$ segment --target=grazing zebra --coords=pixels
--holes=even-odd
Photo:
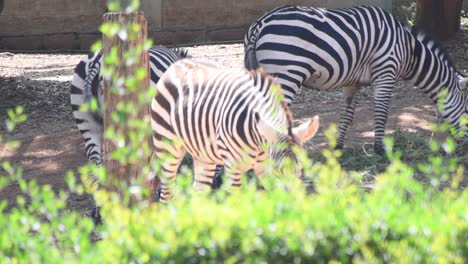
[[[103,103],[103,90],[102,77],[100,73],[103,61],[102,56],[102,51],[95,53],[91,53],[81,60],[75,69],[72,79],[70,96],[73,113],[77,126],[85,141],[85,147],[88,160],[98,165],[102,163],[101,151],[101,147],[103,140],[103,118],[101,112],[85,112],[79,110],[80,106],[95,97],[100,107]],[[168,67],[177,60],[187,57],[187,51],[182,49],[170,49],[163,46],[155,46],[149,49],[150,67],[150,79],[151,85],[155,86],[161,76]]]
[[[468,140],[468,126],[460,120],[468,115],[468,80],[456,69],[447,52],[428,36],[403,25],[390,14],[380,8],[372,7],[356,7],[348,9],[329,9],[295,6],[283,6],[268,12],[251,25],[245,37],[245,65],[249,70],[261,66],[269,73],[274,75],[282,86],[287,102],[291,103],[296,93],[300,90],[301,86],[328,91],[343,88],[344,100],[340,116],[337,148],[343,148],[346,131],[352,122],[357,102],[356,95],[362,86],[372,85],[374,89],[375,137],[374,149],[379,155],[384,153],[382,141],[388,116],[389,103],[396,78],[408,80],[424,92],[435,102],[443,105],[441,116],[460,132],[459,141]],[[446,97],[440,95],[445,88],[448,93]]]
[[[154,156],[162,160],[161,201],[167,201],[171,194],[168,184],[174,182],[177,170],[185,154],[189,153],[193,156],[195,176],[194,187],[198,189],[204,189],[212,184],[216,164],[223,164],[230,186],[241,186],[241,175],[252,168],[260,179],[263,175],[263,161],[270,157],[281,163],[286,156],[296,163],[291,172],[300,177],[300,165],[295,158],[292,148],[310,139],[316,133],[319,123],[318,116],[311,119],[299,126],[293,128],[290,113],[277,84],[265,72],[260,70],[249,72],[245,69],[221,69],[217,66],[188,59],[184,59],[173,64],[163,75],[157,85],[157,94],[153,99],[151,105],[151,125],[153,130]],[[283,142],[287,147],[282,149],[274,147],[273,143]],[[266,142],[268,147],[264,148]]]

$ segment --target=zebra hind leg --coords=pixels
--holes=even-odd
[[[91,194],[98,190],[102,187],[102,185],[97,175],[93,174],[90,174],[88,178],[86,180],[82,179],[83,180],[84,180],[83,184],[87,192],[91,193]],[[96,205],[94,205],[91,209],[89,215],[95,225],[99,225],[103,224],[103,220],[100,213],[100,206]],[[95,155],[89,156],[88,155],[88,159],[96,165],[96,167],[101,167],[102,165],[101,161],[102,159],[100,151],[100,147],[95,146],[94,144],[94,148],[99,149],[99,152],[93,152],[93,151],[90,153],[96,153]],[[93,196],[93,200],[95,200],[94,198]]]
[[[394,85],[394,81],[386,81],[378,82],[376,81],[374,85],[374,93],[375,103],[374,107],[375,121],[375,130],[374,149],[375,153],[382,156],[386,153],[383,145],[383,138],[385,134],[385,128],[388,118],[388,114],[390,99],[392,95],[392,89]]]
[[[339,135],[337,141],[336,149],[343,149],[344,145],[344,140],[348,129],[350,125],[352,125],[353,120],[356,106],[359,100],[359,96],[356,95],[360,88],[354,86],[343,87],[343,94],[344,100],[342,106],[340,115],[339,128]]]

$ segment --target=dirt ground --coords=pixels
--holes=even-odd
[[[15,149],[0,145],[0,158],[12,161],[24,168],[24,175],[27,179],[36,178],[39,183],[48,183],[56,190],[65,188],[64,173],[70,170],[75,171],[80,166],[85,164],[84,142],[76,127],[72,117],[69,96],[71,74],[84,54],[20,54],[4,53],[0,52],[0,134],[12,139],[21,140],[22,147]],[[403,81],[399,81],[392,98],[390,116],[386,129],[387,135],[398,129],[403,131],[416,132],[422,139],[441,138],[445,135],[435,134],[430,130],[430,123],[436,122],[436,106],[423,94]],[[326,139],[322,132],[331,124],[339,121],[339,105],[342,99],[341,92],[321,92],[313,90],[304,90],[297,96],[292,108],[295,119],[301,119],[317,115],[321,116],[321,129],[315,139],[305,147],[318,149],[327,147]],[[361,91],[361,100],[357,109],[354,123],[347,136],[346,146],[357,145],[362,146],[366,149],[372,149],[373,131],[373,97],[371,88],[366,88]],[[238,67],[242,65],[243,48],[240,44],[187,47],[191,57],[211,60],[227,66]],[[462,73],[468,71],[468,25],[452,39],[444,44]],[[4,123],[6,110],[17,105],[24,106],[29,120],[18,126],[14,132],[7,133]],[[79,196],[70,200],[71,206],[85,212],[90,205],[90,196]],[[11,185],[0,193],[0,199],[10,199],[9,207],[14,206],[13,198],[19,193],[19,186]]]

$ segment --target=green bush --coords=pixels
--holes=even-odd
[[[467,193],[455,185],[440,191],[414,178],[415,170],[401,162],[395,154],[384,173],[378,175],[370,193],[352,182],[361,175],[343,171],[336,159],[337,152],[323,151],[328,161],[324,164],[315,164],[307,169],[317,184],[317,193],[308,195],[296,180],[267,179],[268,191],[259,192],[252,183],[237,191],[222,190],[212,194],[193,193],[190,189],[180,187],[176,199],[169,205],[156,204],[148,207],[127,208],[116,202],[105,202],[104,213],[109,220],[103,233],[104,240],[96,246],[107,250],[114,247],[114,251],[103,257],[103,262],[162,262],[185,263],[214,262],[289,263],[362,262],[433,263],[437,262],[462,263],[467,259],[468,248]],[[463,172],[461,168],[452,175],[455,183]],[[121,246],[115,247],[116,242]]]
[[[267,178],[261,183],[268,187],[266,191],[258,191],[254,184],[247,184],[240,190],[223,189],[213,193],[197,193],[190,188],[190,177],[179,177],[175,199],[169,204],[149,204],[142,200],[130,206],[118,194],[101,190],[96,195],[98,202],[103,205],[102,212],[105,223],[96,230],[102,239],[94,244],[89,240],[93,227],[90,220],[66,209],[66,195],[53,193],[49,186],[38,187],[34,181],[19,180],[19,185],[28,198],[17,197],[17,206],[0,217],[0,258],[2,263],[143,263],[150,262],[173,263],[243,262],[258,263],[324,263],[335,261],[344,263],[357,262],[384,263],[464,263],[468,257],[468,227],[467,192],[455,185],[464,169],[460,167],[450,176],[454,184],[442,190],[438,190],[429,185],[414,178],[416,170],[403,163],[396,154],[392,154],[390,163],[384,172],[378,175],[370,192],[354,183],[363,175],[343,170],[338,161],[339,151],[324,150],[323,155],[327,158],[325,163],[316,163],[306,168],[316,184],[317,193],[307,194],[299,181],[294,179]],[[69,182],[71,189],[76,189],[74,181],[70,177]],[[4,210],[7,202],[2,202],[0,208]]]

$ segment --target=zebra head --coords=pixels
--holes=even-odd
[[[283,134],[279,133],[277,128],[272,127],[260,119],[258,125],[259,132],[263,135],[267,142],[270,156],[281,169],[283,173],[287,175],[294,174],[297,178],[301,178],[302,174],[302,166],[296,155],[295,148],[302,147],[304,143],[311,139],[316,133],[319,127],[319,116],[314,116],[314,117],[304,122],[297,126],[293,127],[289,125],[287,134]],[[290,162],[290,164],[286,163]]]
[[[437,95],[437,99],[436,102],[439,106],[440,116],[455,129],[455,137],[458,143],[468,142],[468,78],[460,74],[457,81],[452,82],[452,85],[449,85],[448,88],[443,87]]]

